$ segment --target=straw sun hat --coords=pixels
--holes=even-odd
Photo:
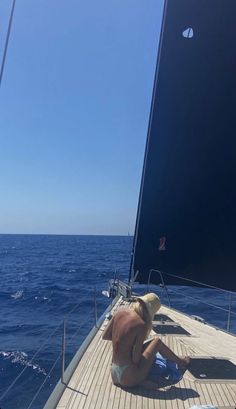
[[[151,318],[152,319],[157,311],[160,309],[161,305],[160,299],[159,298],[156,294],[152,293],[149,293],[143,296],[137,297],[137,300],[139,300],[144,303],[146,307]]]

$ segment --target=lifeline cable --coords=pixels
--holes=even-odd
[[[48,341],[56,332],[62,325],[63,321],[57,325],[49,335],[45,341],[35,353],[31,359],[30,359],[29,363],[32,363],[41,350],[44,348]],[[16,383],[21,377],[27,368],[27,364],[22,370],[16,377],[8,387],[3,393],[0,397],[0,402],[2,401]],[[67,320],[70,315],[70,314],[76,310],[83,300],[88,299],[85,297],[83,297],[69,312],[65,318]]]

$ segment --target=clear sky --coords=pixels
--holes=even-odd
[[[163,0],[17,0],[11,36],[2,86],[0,90],[0,233],[100,234],[132,234],[134,230],[149,114],[163,5]],[[0,51],[2,56],[4,39],[12,0],[6,0],[0,4]]]

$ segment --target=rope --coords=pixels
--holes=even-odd
[[[2,61],[1,65],[0,76],[0,88],[1,86],[3,75],[6,58],[7,52],[10,36],[12,24],[14,12],[16,0],[13,0],[12,4],[10,17],[8,27],[6,39],[4,49]]]

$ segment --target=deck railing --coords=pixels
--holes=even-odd
[[[165,290],[169,305],[171,308],[171,299],[170,294],[173,293],[192,300],[200,302],[208,306],[218,309],[227,313],[227,331],[230,332],[231,319],[236,313],[232,310],[233,304],[233,292],[221,289],[179,276],[152,269],[149,273],[147,287],[147,291],[150,292],[150,285],[152,274],[159,274],[160,278],[160,282],[163,292]],[[76,336],[80,330],[83,323],[80,318],[80,324],[72,335],[68,336],[68,322],[70,317],[79,307],[84,300],[88,301],[87,297],[80,300],[69,312],[51,333],[40,347],[34,354],[29,363],[33,363],[35,359],[43,349],[46,349],[51,343],[51,338],[56,335],[58,339],[58,333],[62,334],[62,344],[61,349],[39,388],[33,397],[26,409],[31,409],[39,394],[61,360],[61,384],[66,384],[68,378],[65,375],[66,348]],[[219,306],[185,294],[173,288],[168,288],[165,282],[165,276],[171,276],[180,280],[188,281],[188,284],[199,285],[206,288],[212,288],[228,295],[228,308],[224,308]],[[92,315],[93,313],[94,325],[94,331],[98,328],[103,315],[98,321],[98,314],[97,291],[94,287],[93,303],[94,305],[93,311],[90,317],[92,321]],[[28,366],[25,366],[0,397],[0,405],[15,385],[23,375]],[[115,285],[119,286],[124,293],[124,296],[131,292],[131,287],[116,279],[115,281]],[[108,307],[111,308],[112,304]]]
[[[236,294],[230,291],[213,286],[197,281],[193,280],[169,273],[163,272],[152,268],[149,272],[147,286],[147,291],[150,292],[150,287],[151,277],[153,273],[159,274],[160,278],[160,284],[165,291],[168,301],[169,306],[171,307],[170,293],[174,293],[186,298],[196,301],[200,302],[208,306],[218,309],[227,313],[227,332],[230,332],[232,316],[236,316],[236,312],[233,311],[233,296],[235,296],[236,298]],[[169,289],[165,282],[165,276],[172,277],[176,279],[183,280],[184,282],[188,282],[188,285],[192,284],[193,287],[197,285],[198,286],[204,287],[209,289],[213,289],[221,292],[228,296],[228,308],[221,307],[217,305],[200,299],[189,295],[184,294],[173,288]]]
[[[52,344],[52,340],[54,336],[61,338],[62,333],[62,345],[55,360],[52,365],[49,369],[42,383],[34,395],[26,409],[31,409],[37,398],[44,386],[51,376],[56,367],[61,363],[61,383],[65,383],[66,358],[66,348],[75,338],[78,333],[82,328],[83,324],[87,323],[88,316],[83,320],[79,320],[80,324],[76,328],[76,329],[72,335],[68,336],[69,320],[73,313],[80,307],[83,302],[88,301],[87,295],[86,297],[81,298],[79,302],[68,312],[64,319],[60,321],[56,327],[45,339],[43,343],[35,353],[28,363],[28,365],[26,364],[8,387],[2,394],[0,397],[0,406],[13,388],[16,384],[22,377],[29,365],[34,363],[36,358],[42,350],[46,350]],[[94,329],[99,324],[98,317],[97,288],[94,288],[93,297],[93,311],[91,311],[90,318],[92,322],[94,319]]]

